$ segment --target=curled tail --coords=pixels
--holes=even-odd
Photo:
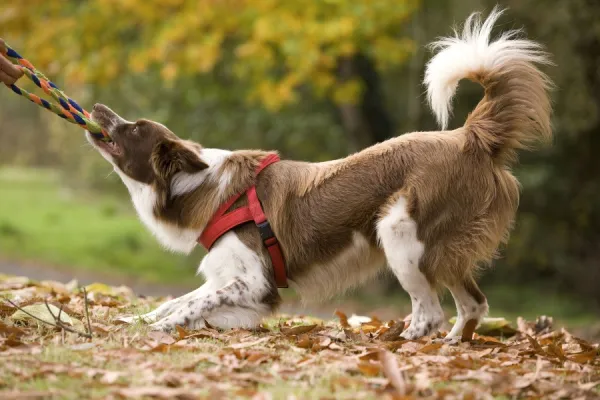
[[[465,124],[468,146],[488,152],[493,158],[505,161],[514,159],[516,149],[529,148],[536,142],[550,141],[552,135],[550,119],[551,109],[549,90],[552,86],[550,79],[537,68],[536,64],[551,64],[540,45],[532,41],[518,38],[520,31],[507,31],[496,40],[489,41],[493,26],[503,12],[495,8],[482,24],[480,13],[472,14],[467,20],[461,34],[455,32],[455,36],[440,39],[431,45],[437,53],[428,63],[425,76],[429,103],[443,129],[446,129],[451,112],[451,103],[460,80],[466,78],[481,84],[485,90],[484,97],[469,116]]]

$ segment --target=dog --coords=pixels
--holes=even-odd
[[[389,268],[412,299],[412,319],[402,336],[411,340],[434,333],[445,319],[437,293],[447,287],[455,300],[458,317],[447,338],[459,338],[468,320],[479,322],[488,312],[488,303],[473,277],[480,266],[491,263],[500,244],[507,241],[519,203],[519,184],[510,169],[516,162],[516,152],[551,139],[551,81],[537,66],[549,63],[547,55],[537,43],[521,38],[518,31],[508,31],[495,40],[490,39],[492,28],[503,11],[494,9],[485,21],[476,13],[469,17],[462,32],[431,44],[436,53],[426,66],[425,81],[429,103],[440,124],[442,131],[409,133],[375,145],[342,159],[319,163],[284,160],[273,163],[257,174],[261,162],[277,153],[258,150],[231,151],[208,148],[180,138],[163,125],[148,120],[126,121],[103,104],[94,105],[92,118],[107,131],[113,142],[102,142],[88,134],[88,139],[110,163],[128,189],[139,217],[165,248],[189,254],[218,210],[232,197],[242,194],[230,209],[245,207],[250,203],[245,193],[252,186],[283,255],[287,280],[303,299],[320,300],[357,285]],[[245,223],[225,232],[212,245],[197,270],[206,277],[203,285],[190,293],[167,302],[148,314],[130,317],[128,321],[140,319],[151,324],[152,329],[170,331],[178,325],[197,329],[209,324],[220,328],[255,327],[281,304],[273,269],[275,265],[256,224]],[[464,78],[480,83],[485,94],[460,129],[446,130],[457,85]]]

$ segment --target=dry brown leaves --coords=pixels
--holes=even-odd
[[[220,331],[211,327],[194,332],[180,327],[172,334],[149,331],[144,325],[128,326],[113,320],[117,315],[138,310],[146,310],[155,305],[156,299],[138,299],[126,288],[112,288],[97,284],[88,286],[89,309],[93,336],[92,340],[25,318],[12,318],[18,309],[0,300],[0,398],[106,398],[123,399],[138,398],[191,399],[250,398],[257,399],[346,398],[350,399],[367,398],[407,399],[423,397],[438,398],[488,398],[505,396],[509,398],[597,398],[600,394],[600,367],[599,346],[575,337],[563,330],[552,330],[550,318],[540,318],[537,322],[517,321],[518,330],[499,323],[486,335],[468,332],[463,342],[457,345],[440,343],[441,333],[435,337],[410,342],[390,333],[392,329],[401,331],[401,323],[383,322],[376,318],[348,317],[339,310],[334,320],[326,321],[300,316],[283,316],[266,322],[260,329]],[[48,303],[61,308],[75,327],[85,322],[83,293],[73,284],[64,285],[57,282],[32,282],[24,278],[0,278],[0,296],[7,296],[20,307]],[[515,333],[508,339],[494,336],[494,332]]]

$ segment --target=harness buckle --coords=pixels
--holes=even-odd
[[[275,243],[267,243],[267,241],[273,241],[271,240],[275,238],[275,235],[272,229],[268,220],[265,220],[265,221],[261,223],[257,223],[256,225],[258,228],[260,236],[264,244],[268,246],[273,244]]]

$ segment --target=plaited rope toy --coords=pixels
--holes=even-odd
[[[13,92],[26,98],[32,102],[56,114],[60,117],[83,128],[96,138],[105,141],[111,141],[110,137],[98,124],[91,120],[90,114],[65,94],[42,73],[38,70],[27,60],[22,57],[14,50],[10,46],[6,45],[6,52],[2,54],[10,60],[22,70],[24,74],[48,95],[52,97],[54,101],[60,105],[60,107],[21,88],[15,84],[11,85],[7,85]]]

